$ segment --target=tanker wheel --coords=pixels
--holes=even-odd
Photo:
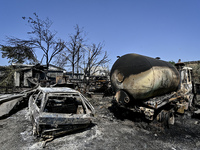
[[[162,122],[164,123],[164,127],[165,125],[168,129],[169,127],[169,112],[167,111],[162,111],[163,114],[162,115],[163,118],[162,119],[163,121]]]
[[[173,125],[174,125],[175,121],[174,112],[169,112],[168,124]]]
[[[164,123],[164,124],[168,129],[169,127],[169,125],[173,125],[175,121],[174,112],[173,112],[169,110],[170,111],[164,110],[162,110],[158,115],[157,120],[160,122]]]

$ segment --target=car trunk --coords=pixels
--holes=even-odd
[[[53,137],[70,132],[80,129],[85,128],[91,123],[91,119],[90,115],[86,114],[71,114],[53,113],[47,113],[43,112],[45,113],[41,113],[39,118],[38,119],[38,125],[40,126],[41,130],[41,136],[46,138]]]

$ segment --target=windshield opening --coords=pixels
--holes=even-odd
[[[71,94],[63,94],[57,93],[59,94],[54,93],[50,93],[48,94],[47,95],[47,100],[46,105],[44,109],[45,112],[56,113],[76,114],[83,114],[85,113],[85,109],[84,108],[81,100],[77,95]]]

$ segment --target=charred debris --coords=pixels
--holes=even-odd
[[[12,64],[11,66],[7,67],[1,67],[0,70],[0,78],[1,86],[0,84],[1,89],[0,92],[3,93],[17,93],[22,92],[25,90],[34,88],[40,85],[42,87],[50,87],[48,86],[56,87],[54,86],[61,87],[70,87],[74,89],[76,89],[82,92],[83,93],[89,93],[95,92],[104,93],[104,90],[109,87],[110,83],[109,79],[109,75],[104,75],[90,76],[88,77],[81,73],[76,74],[76,72],[73,76],[71,72],[67,72],[63,69],[50,64],[48,70],[45,65],[38,65],[40,64],[34,65]],[[104,87],[104,89],[101,88]]]
[[[88,127],[91,123],[95,112],[94,108],[86,97],[92,98],[98,95],[104,96],[108,95],[113,96],[113,104],[110,110],[112,113],[119,114],[125,111],[133,115],[143,116],[148,121],[157,120],[164,123],[168,126],[175,123],[175,114],[184,114],[185,111],[191,110],[194,117],[200,117],[200,83],[193,81],[194,75],[191,67],[186,67],[184,63],[179,62],[174,66],[167,62],[136,54],[128,54],[118,58],[111,69],[110,76],[106,75],[94,76],[86,76],[80,73],[73,76],[71,73],[67,73],[64,69],[51,65],[48,67],[41,65],[30,65],[14,64],[7,70],[5,66],[0,68],[1,95],[0,96],[0,116],[1,118],[11,114],[14,109],[22,103],[29,107],[30,120],[33,126],[33,134],[42,137],[48,141],[57,136],[80,129]],[[128,116],[132,118],[136,116]]]
[[[55,137],[60,136],[67,133],[85,128],[87,128],[92,122],[92,118],[95,114],[94,108],[91,104],[81,93],[76,90],[70,88],[64,87],[38,87],[32,95],[30,96],[28,104],[29,110],[30,119],[32,123],[33,127],[33,135],[39,136],[48,141],[55,138]]]
[[[199,93],[198,89],[200,84],[194,82],[193,78],[194,78],[191,67],[187,67],[184,63],[180,62],[174,65],[164,61],[137,54],[127,54],[120,57],[114,64],[111,70],[110,76],[111,78],[111,85],[113,89],[115,94],[115,98],[118,106],[126,110],[138,113],[143,114],[144,118],[149,121],[156,120],[163,122],[168,126],[175,123],[175,113],[184,114],[185,111],[195,109],[194,106],[196,107],[199,101],[198,97]],[[197,110],[193,114],[198,115]]]
[[[30,121],[32,122],[33,128],[33,135],[36,135],[48,140],[53,138],[67,133],[85,128],[91,125],[92,121],[92,117],[96,114],[94,108],[85,96],[89,96],[91,97],[95,94],[102,95],[109,89],[110,83],[108,76],[95,76],[85,77],[84,74],[76,74],[72,77],[72,73],[67,73],[64,69],[57,67],[51,64],[48,69],[44,66],[40,65],[31,65],[13,64],[9,70],[9,73],[4,67],[1,71],[1,82],[3,86],[1,86],[0,105],[0,117],[3,118],[12,114],[13,110],[18,107],[25,103],[26,107],[28,106],[29,110]]]

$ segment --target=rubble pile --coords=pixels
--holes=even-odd
[[[39,140],[41,139],[32,135],[32,126],[29,120],[28,112],[28,108],[24,108],[11,116],[7,118],[0,120],[0,132],[1,136],[0,141],[1,149],[58,149],[81,150],[85,149],[89,150],[98,149],[139,149],[153,149],[157,150],[164,149],[175,149],[179,150],[186,149],[200,149],[200,145],[199,141],[200,137],[200,129],[199,131],[200,124],[199,120],[191,117],[192,114],[188,112],[184,115],[177,115],[175,124],[167,128],[157,122],[148,122],[135,120],[131,120],[127,117],[125,112],[122,112],[126,119],[122,119],[117,115],[113,114],[113,104],[112,106],[113,97],[107,97],[103,98],[98,96],[97,97],[93,96],[94,97],[89,99],[90,103],[95,107],[96,113],[92,125],[85,129],[64,135],[60,137],[56,138],[52,141],[47,143],[46,144],[45,148],[42,148],[44,142]]]

